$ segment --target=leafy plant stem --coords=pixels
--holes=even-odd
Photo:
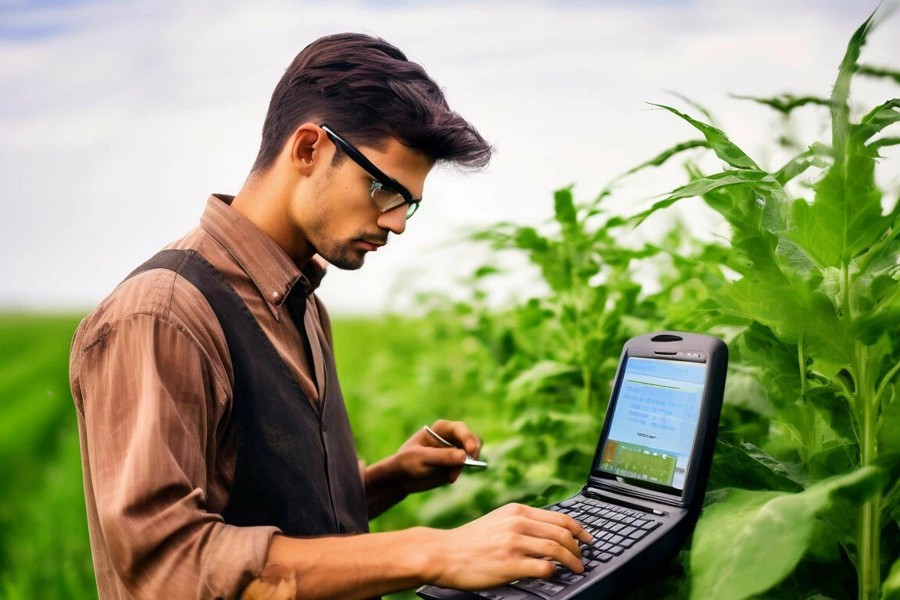
[[[849,270],[849,264],[845,261],[843,261],[841,267],[842,306],[843,318],[848,319],[852,318],[851,314]]]
[[[800,376],[800,384],[801,386],[800,397],[806,419],[806,435],[811,439],[814,426],[814,419],[813,408],[807,403],[807,393],[808,387],[807,372],[804,339],[804,332],[801,332],[799,337],[797,346],[798,358],[798,365]],[[809,444],[805,444],[801,450],[804,463],[808,461],[809,454],[811,451]]]
[[[859,598],[863,600],[875,600],[879,597],[880,579],[880,561],[879,557],[880,539],[881,493],[874,496],[860,507],[859,556]],[[861,457],[862,467],[873,465],[877,456],[877,423],[878,409],[869,379],[868,350],[866,346],[857,343],[858,404],[862,409],[862,424]]]

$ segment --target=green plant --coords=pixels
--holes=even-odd
[[[691,558],[693,597],[743,598],[775,587],[804,557],[833,562],[839,546],[856,568],[858,598],[878,599],[882,582],[900,548],[900,487],[896,481],[900,459],[900,327],[900,204],[885,199],[874,178],[880,149],[900,143],[900,138],[878,135],[900,120],[900,99],[890,99],[854,121],[848,103],[854,73],[896,77],[896,72],[859,66],[860,51],[872,26],[871,16],[852,36],[830,98],[795,98],[755,99],[786,114],[806,104],[828,107],[833,133],[830,144],[813,143],[774,172],[763,169],[720,130],[667,106],[662,106],[700,130],[711,150],[729,167],[709,176],[690,165],[691,181],[637,217],[639,221],[685,197],[700,196],[732,227],[731,244],[723,262],[738,278],[725,282],[707,299],[694,322],[698,327],[739,327],[737,357],[766,384],[771,405],[770,427],[762,439],[773,456],[766,457],[770,480],[776,477],[773,464],[805,491],[731,491],[703,517],[694,537]],[[816,173],[812,201],[791,192],[804,187],[790,184],[802,174]],[[736,540],[710,534],[724,523],[743,532]],[[754,553],[754,560],[745,560],[748,548],[764,548],[778,539],[780,552]],[[885,593],[896,593],[896,575],[885,584]],[[797,522],[791,532],[771,524]],[[731,448],[738,454],[748,449],[739,442]],[[847,507],[857,507],[855,516],[846,514]],[[726,588],[722,573],[730,575]]]

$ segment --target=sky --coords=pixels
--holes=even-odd
[[[256,155],[260,131],[272,89],[296,53],[319,36],[341,31],[359,31],[383,37],[424,67],[444,89],[451,107],[473,123],[496,149],[491,166],[475,174],[440,167],[427,179],[422,207],[401,237],[368,258],[360,271],[331,269],[319,292],[333,313],[348,315],[410,310],[415,291],[436,290],[460,294],[459,281],[486,259],[484,250],[465,241],[467,234],[502,220],[539,225],[552,216],[552,190],[574,184],[576,199],[588,201],[616,175],[678,141],[697,137],[686,123],[648,103],[667,103],[697,114],[678,94],[707,106],[730,137],[764,166],[775,167],[781,158],[770,149],[780,120],[771,111],[732,95],[770,96],[784,92],[828,96],[849,36],[875,8],[876,2],[787,0],[427,2],[388,0],[311,2],[271,1],[0,1],[0,309],[88,311],[138,264],[197,224],[209,193],[237,193]],[[623,184],[611,201],[612,210],[630,213],[683,182],[677,164]],[[863,62],[900,69],[900,13],[878,25],[863,53]],[[863,108],[899,95],[896,83],[859,80],[854,84],[852,101]],[[696,203],[682,207],[699,236],[721,234],[720,225]],[[802,112],[797,127],[807,140],[828,139],[819,108]],[[531,294],[531,275],[526,266],[513,262],[505,293]],[[888,186],[900,185],[900,157],[894,151],[880,175]],[[633,235],[652,236],[653,224]]]

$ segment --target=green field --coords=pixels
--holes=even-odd
[[[0,397],[3,401],[0,422],[0,470],[4,484],[0,489],[0,592],[3,598],[96,598],[88,541],[75,414],[68,385],[68,363],[69,343],[78,321],[77,316],[0,315]]]
[[[420,524],[449,528],[512,500],[539,506],[575,492],[589,470],[622,344],[631,337],[662,329],[716,334],[729,344],[729,368],[718,438],[704,508],[693,535],[673,562],[654,570],[660,577],[627,594],[626,598],[897,600],[900,592],[900,184],[884,150],[899,146],[900,98],[864,108],[851,101],[851,83],[861,76],[900,83],[900,72],[862,62],[862,49],[873,25],[870,18],[852,35],[829,95],[744,98],[777,111],[780,125],[771,132],[772,145],[754,158],[730,139],[707,108],[687,100],[692,116],[661,104],[694,137],[659,151],[589,199],[577,199],[571,187],[554,192],[549,220],[540,226],[502,223],[472,234],[495,253],[463,283],[465,298],[459,302],[438,296],[415,298],[421,314],[413,319],[386,317],[335,321],[335,354],[361,457],[372,463],[388,454],[424,424],[440,418],[465,419],[484,440],[488,470],[466,473],[454,486],[409,498],[373,523],[374,530]],[[67,352],[77,317],[8,315],[0,317],[0,476],[0,594],[6,598],[89,598],[94,596],[85,522],[75,421],[67,380]],[[680,159],[687,178],[646,210],[613,204],[628,177]],[[531,264],[536,295],[500,309],[487,290],[505,282],[498,266],[509,253]],[[669,210],[673,204],[695,196],[722,225],[722,237],[701,241]],[[822,120],[818,138],[798,140],[790,119],[794,110],[810,110]],[[642,223],[663,218],[664,230],[646,234]]]
[[[70,340],[80,316],[8,314],[0,317],[0,391],[3,402],[0,423],[0,466],[5,484],[0,489],[0,599],[60,598],[85,599],[96,597],[86,523],[76,421],[68,383],[68,357]],[[472,372],[449,359],[447,344],[457,342],[449,337],[425,340],[422,332],[431,331],[420,322],[388,318],[336,320],[334,327],[338,369],[362,457],[372,463],[392,452],[420,427],[440,418],[467,419],[488,441],[497,429],[492,406],[481,403],[476,390],[460,394]],[[424,520],[448,525],[482,510],[484,503],[453,509],[448,516],[442,514],[440,493],[431,492],[409,499],[373,523],[374,530],[408,526]],[[485,474],[472,474],[469,481],[459,484],[469,491],[491,483]],[[440,368],[427,370],[424,366],[429,361]]]

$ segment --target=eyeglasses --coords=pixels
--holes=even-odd
[[[406,220],[410,219],[416,212],[422,199],[415,199],[409,191],[401,184],[381,171],[354,146],[330,128],[327,124],[322,123],[320,126],[334,143],[342,149],[349,157],[369,174],[373,179],[370,191],[372,200],[383,214],[406,204]]]

